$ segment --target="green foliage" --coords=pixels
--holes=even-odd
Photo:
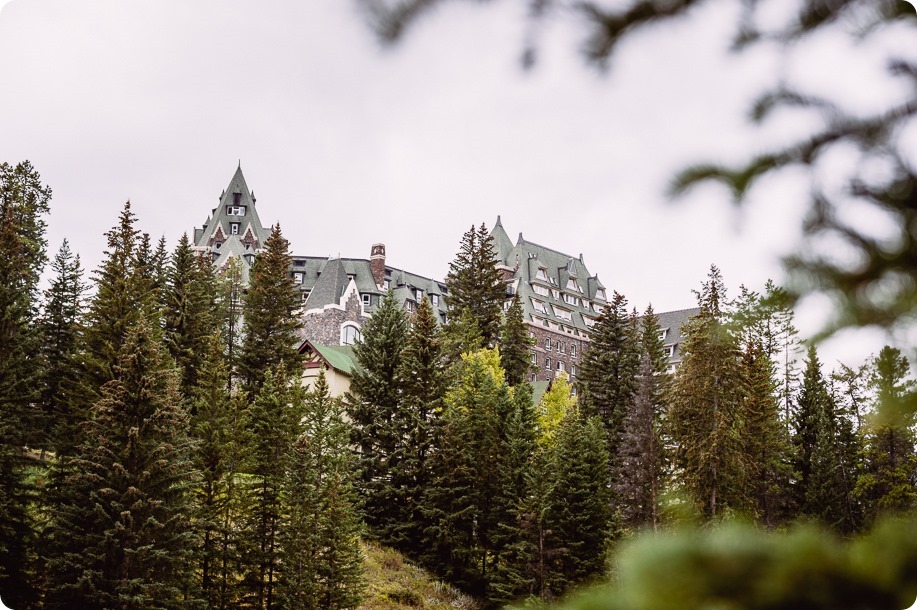
[[[195,543],[193,529],[189,523],[189,487],[196,474],[190,458],[191,447],[187,434],[187,416],[180,403],[174,369],[160,346],[161,337],[148,321],[139,320],[125,338],[117,363],[111,368],[115,378],[102,389],[102,397],[92,407],[84,440],[65,462],[59,501],[53,507],[50,531],[52,553],[49,563],[49,580],[45,608],[181,608],[195,606],[189,567]]]
[[[528,380],[528,374],[532,367],[531,362],[531,349],[534,341],[530,336],[524,320],[523,310],[518,293],[516,292],[505,315],[500,337],[501,360],[507,376],[508,383],[512,386],[518,385]]]
[[[622,550],[616,560],[615,585],[597,589],[564,605],[568,610],[644,610],[741,608],[751,610],[808,608],[817,610],[896,609],[908,607],[917,595],[917,542],[913,534],[914,520],[886,521],[867,536],[847,543],[840,542],[830,534],[810,526],[796,527],[784,534],[765,533],[751,527],[734,525],[699,531],[641,537]]]
[[[546,447],[554,447],[556,440],[556,434],[561,423],[567,415],[576,405],[576,399],[571,392],[571,387],[566,374],[560,373],[552,382],[549,389],[543,396],[537,407],[536,414],[536,426],[538,443]]]
[[[25,479],[26,462],[24,452],[25,444],[35,440],[42,423],[41,413],[34,408],[42,383],[41,335],[36,324],[38,280],[46,260],[45,217],[49,211],[50,189],[42,184],[39,175],[27,161],[13,167],[6,163],[0,164],[0,596],[10,604],[25,606],[34,596],[28,573],[31,563],[28,548],[33,526],[27,507],[31,491]]]
[[[361,497],[363,515],[370,532],[379,535],[396,526],[399,512],[392,476],[403,456],[399,455],[404,431],[401,425],[405,418],[401,413],[400,391],[397,379],[401,371],[402,351],[407,334],[407,320],[393,292],[389,291],[373,315],[362,328],[362,339],[354,347],[355,358],[359,366],[353,373],[347,404],[348,416],[353,424],[352,441],[359,451],[359,472],[357,487]]]
[[[207,351],[210,338],[218,328],[217,285],[210,259],[192,249],[187,234],[183,234],[171,258],[166,283],[163,287],[165,342],[181,373],[181,391],[186,397],[190,395],[198,380],[200,364],[200,355]]]
[[[66,239],[50,265],[55,274],[44,296],[44,307],[40,322],[43,341],[42,351],[45,368],[41,402],[44,413],[42,447],[56,448],[57,440],[69,436],[72,428],[76,425],[67,398],[67,391],[77,383],[77,369],[75,365],[75,358],[82,331],[80,323],[83,307],[83,297],[86,287],[83,282],[79,256],[71,253]]]
[[[294,440],[300,435],[303,410],[303,394],[298,368],[289,373],[282,363],[267,372],[254,402],[249,405],[243,425],[250,435],[243,469],[246,474],[246,503],[242,525],[242,564],[243,580],[241,584],[243,605],[272,608],[276,602],[276,588],[283,556],[280,535],[283,519],[287,508],[281,496]]]
[[[493,239],[483,223],[477,230],[473,226],[463,235],[459,251],[450,266],[446,281],[449,291],[447,302],[453,311],[460,313],[467,309],[480,331],[482,346],[488,346],[499,338],[503,304],[506,296],[506,287],[499,272],[494,265],[497,258],[493,244]],[[473,350],[480,346],[469,345],[464,349]]]
[[[298,352],[299,330],[302,322],[297,314],[300,307],[300,298],[294,286],[290,271],[292,260],[289,250],[289,243],[282,235],[279,224],[276,224],[251,268],[249,289],[244,298],[243,334],[238,365],[238,371],[243,390],[250,400],[256,396],[264,383],[267,372],[282,364],[288,371],[296,370],[302,359]]]
[[[349,448],[349,427],[343,418],[342,400],[330,397],[323,370],[317,378],[314,388],[306,394],[302,423],[302,432],[294,444],[282,494],[283,501],[287,508],[280,535],[284,551],[278,590],[281,607],[297,610],[339,609],[356,608],[361,601],[363,585],[363,558],[359,545],[360,521],[354,504],[356,497],[353,488],[354,460]]]
[[[581,407],[587,415],[598,415],[605,426],[609,455],[616,455],[626,411],[636,388],[636,372],[639,365],[639,344],[635,322],[627,311],[627,299],[622,295],[614,293],[612,300],[597,319],[592,331],[589,345],[583,354],[577,381],[577,393]]]
[[[682,347],[683,360],[674,377],[669,417],[670,435],[676,446],[676,477],[697,510],[706,518],[720,517],[729,510],[746,510],[748,502],[745,492],[748,473],[747,457],[742,450],[742,378],[738,346],[726,323],[726,300],[725,289],[719,270],[714,265],[698,296],[700,312],[682,328],[685,337]]]

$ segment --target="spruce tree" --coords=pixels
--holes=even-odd
[[[531,361],[531,349],[533,341],[525,324],[521,302],[517,292],[513,297],[509,307],[506,312],[500,336],[500,343],[501,361],[506,372],[507,381],[512,387],[527,381],[529,372],[532,368]]]
[[[602,422],[596,417],[587,417],[578,408],[570,411],[558,430],[553,458],[554,484],[550,491],[548,513],[550,546],[561,550],[556,559],[556,570],[549,588],[558,596],[571,587],[602,576],[606,569],[606,561],[611,534],[610,490],[607,484],[607,465],[609,461]]]
[[[249,289],[244,298],[243,333],[238,364],[238,370],[242,389],[248,399],[252,400],[259,392],[268,372],[281,364],[290,372],[297,369],[302,359],[297,350],[301,323],[297,313],[300,307],[300,298],[294,286],[290,271],[292,260],[289,250],[289,242],[283,237],[279,225],[274,226],[271,233],[251,268]]]
[[[281,363],[266,374],[254,402],[249,405],[244,424],[250,436],[244,469],[247,476],[247,504],[245,508],[242,556],[243,579],[241,605],[268,609],[279,608],[276,589],[283,555],[280,537],[282,522],[287,510],[282,494],[286,472],[291,460],[292,445],[301,432],[303,393],[298,368],[291,374]]]
[[[467,308],[480,332],[483,346],[488,346],[498,339],[504,302],[506,295],[506,286],[496,265],[497,257],[494,249],[493,240],[483,222],[478,229],[473,226],[463,235],[458,253],[450,265],[446,280],[449,291],[446,301],[453,312],[460,313]]]
[[[243,449],[250,441],[242,425],[240,405],[231,397],[227,383],[228,372],[223,352],[223,341],[218,331],[210,337],[201,356],[196,384],[192,391],[191,402],[191,434],[195,442],[192,458],[200,476],[194,487],[194,518],[199,540],[198,563],[199,589],[208,607],[214,609],[227,609],[234,606],[236,591],[236,567],[240,561],[239,529],[244,501],[237,482],[243,456]]]
[[[382,536],[398,527],[400,510],[392,475],[401,468],[404,434],[398,378],[401,369],[402,353],[407,335],[407,320],[393,293],[389,291],[362,330],[362,338],[353,348],[358,367],[353,372],[347,404],[348,415],[353,425],[352,440],[359,456],[357,488],[361,496],[363,515],[371,533]]]
[[[428,526],[423,517],[421,498],[432,477],[430,458],[435,446],[445,387],[445,362],[442,354],[441,335],[432,306],[424,299],[412,317],[396,377],[400,390],[398,406],[392,417],[394,429],[402,431],[392,465],[391,480],[394,493],[394,507],[398,510],[381,533],[383,539],[405,552],[416,554],[422,543],[424,530]]]
[[[856,486],[856,495],[863,502],[867,517],[872,522],[878,515],[898,513],[913,509],[917,504],[917,459],[913,426],[913,415],[907,415],[901,407],[913,395],[915,383],[908,378],[909,366],[907,360],[898,349],[886,346],[872,362],[870,381],[875,397],[875,417],[873,425],[865,435],[866,443],[863,454],[863,469]]]
[[[706,518],[719,518],[727,509],[744,510],[748,505],[746,487],[748,468],[747,459],[742,450],[742,382],[739,351],[735,338],[726,324],[726,295],[720,271],[713,265],[707,280],[698,294],[699,312],[684,326],[683,361],[675,373],[668,422],[671,437],[676,447],[676,476],[693,505]]]
[[[189,568],[195,543],[193,529],[190,523],[189,488],[195,473],[190,457],[186,412],[181,406],[174,369],[160,345],[161,338],[153,322],[140,319],[124,339],[116,364],[111,367],[114,379],[103,387],[101,398],[91,407],[84,440],[67,463],[59,500],[51,514],[50,539],[53,550],[49,563],[49,580],[45,608],[114,608],[135,609],[192,607],[196,604]]]
[[[361,524],[355,504],[356,496],[353,486],[355,472],[353,456],[349,448],[349,425],[344,421],[342,400],[330,396],[324,371],[321,371],[312,390],[307,393],[303,413],[303,430],[294,445],[282,495],[287,511],[280,534],[283,551],[278,592],[282,607],[293,610],[345,609],[358,607],[363,596],[363,558],[359,543]]]
[[[165,342],[181,373],[181,392],[189,399],[197,383],[203,354],[207,351],[209,341],[219,324],[217,305],[217,286],[211,263],[199,253],[192,249],[187,234],[183,234],[169,264],[166,283],[163,287]]]
[[[0,598],[16,607],[24,607],[35,597],[29,574],[32,559],[29,548],[34,526],[28,508],[31,490],[24,477],[28,464],[24,447],[41,427],[41,412],[35,408],[42,382],[41,335],[36,320],[39,277],[46,261],[45,217],[49,212],[50,189],[42,184],[39,175],[27,161],[14,166],[0,162]]]
[[[616,455],[627,407],[636,389],[636,375],[639,362],[639,349],[632,318],[628,313],[626,297],[616,292],[608,305],[604,308],[592,330],[589,344],[583,355],[577,380],[577,393],[581,407],[587,416],[598,416],[605,426],[609,456]]]
[[[41,402],[45,417],[42,448],[57,449],[57,438],[72,435],[71,427],[75,425],[67,399],[67,391],[77,382],[77,372],[74,359],[81,334],[80,320],[83,309],[83,298],[86,288],[83,282],[79,256],[72,253],[66,238],[51,263],[51,267],[55,274],[44,294],[44,305],[40,322],[43,341],[42,351],[45,368]]]

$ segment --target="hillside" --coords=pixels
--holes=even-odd
[[[366,542],[362,546],[366,559],[367,596],[359,610],[455,610],[475,610],[479,607],[474,600],[437,579],[426,571],[410,562],[399,553],[371,542]]]

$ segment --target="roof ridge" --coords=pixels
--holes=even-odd
[[[555,249],[527,240],[522,238],[519,243],[522,244],[522,243],[538,247],[549,251],[559,255],[566,258],[580,260],[579,258],[573,256]]]

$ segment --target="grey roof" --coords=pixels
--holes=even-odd
[[[337,304],[344,290],[352,278],[360,295],[369,295],[370,304],[364,308],[367,313],[372,313],[378,305],[387,288],[380,289],[375,282],[368,259],[312,257],[306,256],[294,256],[291,274],[302,273],[302,280],[298,287],[308,296],[306,300],[306,311],[320,308],[332,303]],[[444,320],[447,311],[443,295],[447,294],[445,283],[392,267],[385,266],[385,280],[398,298],[403,307],[411,309],[417,304],[417,290],[421,290],[421,298],[429,298],[436,297],[437,305],[433,308],[439,311],[441,321]]]
[[[670,365],[678,365],[681,361],[681,347],[683,342],[683,338],[682,328],[688,320],[699,313],[700,309],[696,307],[692,308],[659,313],[654,314],[658,317],[660,327],[664,334],[663,342],[665,346],[673,348],[670,360]]]
[[[496,223],[491,233],[497,257],[502,264],[511,266],[507,260],[510,256],[513,248],[513,245],[504,228],[503,228],[500,216],[498,216]]]
[[[306,301],[306,309],[319,309],[330,304],[338,304],[348,284],[350,278],[340,258],[327,260],[320,271]]]
[[[202,227],[194,229],[194,244],[197,249],[210,251],[214,254],[215,262],[218,268],[225,264],[229,256],[241,256],[246,263],[252,257],[244,257],[245,254],[254,254],[262,247],[269,234],[269,230],[262,225],[255,206],[255,199],[246,182],[240,165],[235,172],[228,186],[221,195],[219,203]],[[246,284],[249,264],[245,263],[243,273]]]
[[[506,244],[497,247],[500,263],[515,271],[511,286],[519,295],[527,322],[577,336],[588,337],[592,322],[606,305],[604,287],[596,276],[590,274],[581,255],[577,257],[525,240],[521,233],[516,244],[507,251]],[[500,242],[509,242],[499,218],[492,233],[496,245]]]

